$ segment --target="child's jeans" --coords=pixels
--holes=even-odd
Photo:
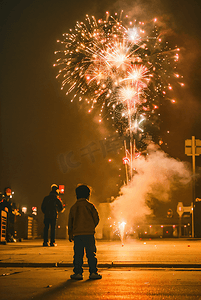
[[[85,248],[88,261],[89,269],[90,274],[95,273],[97,273],[97,264],[96,251],[95,240],[94,235],[77,235],[79,236],[74,236],[74,258],[73,265],[74,263],[74,268],[73,270],[75,274],[81,274],[83,273],[83,269],[82,267],[83,263],[84,249]]]

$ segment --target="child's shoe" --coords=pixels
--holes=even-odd
[[[82,274],[73,274],[69,277],[72,279],[79,280],[83,280],[83,278]]]
[[[101,279],[102,277],[103,276],[97,273],[92,273],[91,275],[90,273],[89,279]]]

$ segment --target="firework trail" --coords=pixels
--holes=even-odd
[[[125,231],[124,233],[126,223],[124,222],[123,222],[119,224],[119,229],[120,235],[122,246],[124,246],[124,237]]]
[[[57,41],[60,45],[60,50],[54,52],[58,57],[54,66],[59,68],[57,77],[61,82],[61,89],[66,91],[66,95],[72,95],[72,101],[77,97],[79,101],[84,100],[90,105],[89,112],[96,106],[100,106],[100,121],[105,117],[113,119],[117,128],[117,132],[122,133],[129,132],[129,136],[135,130],[137,119],[144,119],[151,120],[155,118],[152,116],[158,114],[158,109],[162,99],[170,99],[174,104],[175,100],[171,98],[172,86],[171,82],[172,78],[180,79],[180,75],[176,73],[176,67],[179,56],[179,48],[171,49],[160,33],[155,18],[151,23],[145,24],[144,22],[130,21],[126,15],[123,21],[118,18],[117,14],[113,17],[106,11],[106,19],[97,21],[94,16],[90,18],[87,14],[85,22],[77,22],[75,28],[68,33],[63,34],[63,39]]]

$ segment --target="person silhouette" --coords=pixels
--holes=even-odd
[[[83,269],[82,267],[83,263],[84,249],[86,250],[86,254],[88,261],[90,276],[89,274],[89,279],[100,279],[103,277],[97,273],[97,266],[96,249],[94,233],[95,235],[95,229],[99,222],[99,216],[97,211],[93,203],[89,202],[89,198],[91,194],[91,189],[88,185],[79,184],[75,189],[77,199],[76,203],[72,206],[69,213],[68,228],[69,241],[71,242],[74,241],[74,258],[73,262],[74,266],[74,274],[70,275],[71,279],[82,280],[83,278]]]

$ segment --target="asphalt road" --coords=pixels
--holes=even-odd
[[[88,279],[88,268],[84,269],[84,281],[76,281],[69,279],[72,272],[72,268],[54,268],[1,268],[0,275],[0,285],[1,289],[0,296],[0,300],[27,300],[31,299],[38,300],[59,300],[70,299],[68,300],[85,299],[93,300],[100,299],[152,299],[201,299],[201,269],[158,269],[122,268],[100,269],[103,279],[94,281]]]

